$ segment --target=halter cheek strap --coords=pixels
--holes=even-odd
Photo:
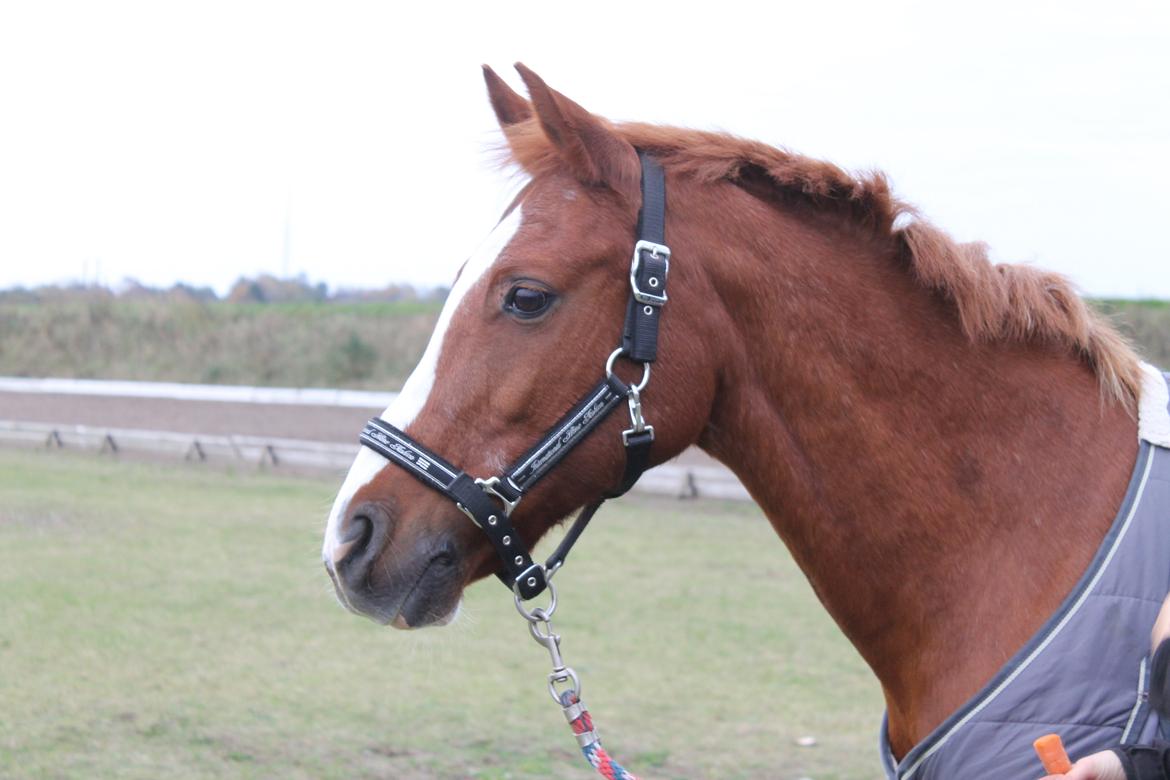
[[[649,380],[651,363],[656,359],[660,312],[667,299],[666,288],[670,251],[664,243],[665,185],[663,169],[651,156],[638,152],[642,168],[642,204],[638,220],[638,234],[629,274],[631,292],[620,346],[610,355],[605,368],[605,378],[576,403],[538,442],[498,476],[477,480],[383,419],[371,418],[360,435],[360,442],[454,502],[488,538],[503,566],[498,575],[520,600],[529,600],[542,592],[604,500],[627,493],[647,467],[655,430],[643,418],[640,395]],[[509,516],[522,497],[607,418],[626,399],[632,426],[621,433],[627,461],[619,487],[584,508],[552,556],[542,565],[533,562],[528,545],[518,536]],[[613,365],[619,355],[643,365],[643,377],[637,385],[627,385],[613,373]]]
[[[622,338],[622,351],[630,360],[645,364],[656,361],[659,323],[661,308],[667,302],[666,283],[669,270],[670,249],[665,245],[665,183],[662,168],[654,159],[640,152],[642,203],[638,219],[638,239],[632,259],[630,277],[631,291]]]

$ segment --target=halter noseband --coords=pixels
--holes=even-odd
[[[647,467],[655,430],[643,419],[640,394],[649,381],[651,363],[656,359],[660,311],[667,300],[666,288],[670,251],[665,244],[665,181],[662,166],[645,152],[640,152],[642,202],[629,278],[631,290],[620,346],[607,359],[604,378],[523,455],[498,476],[475,479],[380,417],[369,420],[362,432],[359,441],[448,498],[487,536],[502,564],[498,577],[511,588],[519,601],[539,596],[603,501],[627,493]],[[527,545],[514,530],[509,516],[524,495],[610,414],[625,399],[629,406],[631,427],[621,433],[627,459],[621,485],[584,508],[548,562],[542,565],[533,561]],[[637,385],[627,385],[613,373],[613,364],[620,355],[643,366],[643,377]]]

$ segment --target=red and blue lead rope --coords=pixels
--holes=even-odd
[[[560,703],[581,748],[583,754],[593,768],[602,776],[610,780],[639,780],[636,776],[625,769],[611,758],[601,745],[600,739],[595,730],[590,714],[581,702],[576,691],[568,690],[560,695]]]

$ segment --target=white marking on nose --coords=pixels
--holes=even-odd
[[[434,384],[436,368],[448,327],[464,298],[500,256],[514,236],[522,222],[522,207],[518,204],[497,226],[465,264],[443,307],[434,331],[421,359],[398,395],[380,417],[403,431],[413,421],[428,399]],[[352,543],[342,543],[338,537],[340,526],[353,496],[376,476],[389,463],[384,457],[362,446],[334,502],[328,521],[323,546],[323,558],[329,565],[342,559]]]

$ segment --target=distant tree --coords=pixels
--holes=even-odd
[[[119,298],[128,299],[157,298],[162,293],[158,288],[154,288],[144,284],[135,278],[127,277],[118,286],[115,293]]]
[[[208,286],[198,287],[182,282],[178,282],[171,287],[167,294],[168,298],[203,303],[207,303],[217,301],[218,297],[213,288]]]
[[[244,278],[240,278],[233,286],[224,300],[234,303],[263,303],[267,300],[263,289],[257,281]]]
[[[445,300],[447,293],[447,288],[441,287],[428,290],[421,290],[408,283],[391,283],[381,288],[363,289],[344,288],[338,290],[331,296],[330,300],[341,302],[389,302],[412,301],[440,301]]]
[[[0,291],[0,303],[34,303],[38,301],[39,297],[36,291],[23,287],[17,287]]]
[[[326,282],[312,282],[303,274],[290,278],[279,278],[270,274],[262,274],[256,277],[239,277],[223,300],[236,303],[321,302],[399,302],[403,301],[444,302],[450,290],[445,286],[418,288],[408,283],[391,283],[379,288],[364,289],[342,288],[331,292]],[[133,278],[125,278],[114,290],[100,285],[77,283],[29,288],[19,287],[0,291],[0,302],[85,302],[140,299],[210,303],[220,300],[212,287],[177,282],[168,288],[153,287]]]

